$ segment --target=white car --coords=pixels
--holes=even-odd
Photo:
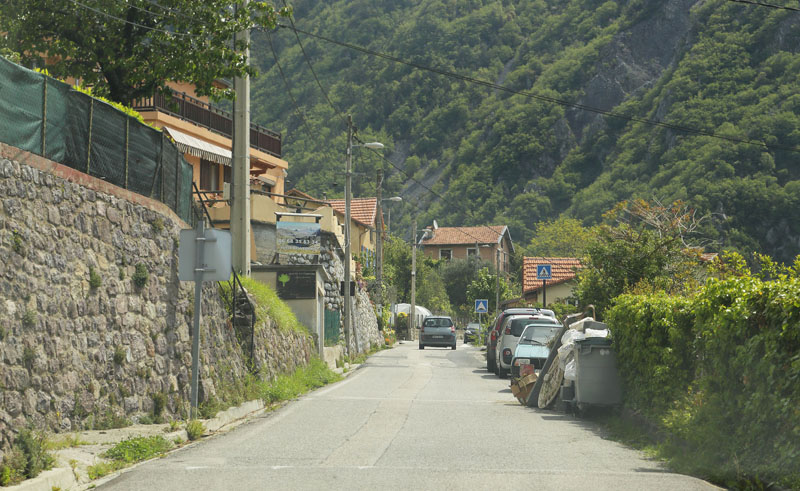
[[[519,339],[526,326],[534,323],[538,325],[552,325],[560,328],[561,324],[552,316],[541,312],[537,314],[530,314],[512,315],[503,320],[503,324],[500,328],[499,336],[495,352],[496,366],[495,374],[502,378],[507,377],[511,369],[513,356]]]

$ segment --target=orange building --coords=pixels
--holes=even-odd
[[[173,93],[171,97],[160,94],[134,102],[133,108],[137,110],[148,124],[164,130],[174,141],[194,170],[193,180],[201,191],[222,192],[225,183],[231,181],[232,135],[233,127],[232,114],[211,104],[207,97],[197,97],[192,85],[184,83],[170,83]],[[288,165],[282,158],[281,135],[251,122],[250,133],[250,164],[251,186],[256,190],[279,194],[283,194]]]

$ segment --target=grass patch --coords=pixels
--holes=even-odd
[[[81,440],[77,434],[70,434],[56,440],[48,440],[46,443],[46,448],[51,451],[60,450],[67,448],[73,448],[84,445],[88,445],[89,442]]]
[[[199,439],[205,432],[205,427],[200,421],[196,420],[192,420],[187,423],[186,428],[187,435],[189,440],[192,441]]]
[[[290,375],[280,375],[266,385],[261,398],[267,403],[274,403],[295,398],[302,394],[314,389],[318,388],[341,379],[341,376],[330,370],[327,365],[322,360],[315,358],[310,362],[308,366],[300,368]]]
[[[172,443],[159,435],[147,437],[136,437],[124,440],[102,454],[102,456],[112,461],[119,461],[128,464],[136,463],[163,454],[167,451],[172,448]]]
[[[299,334],[310,335],[309,329],[298,321],[295,315],[285,302],[280,299],[274,289],[265,284],[248,277],[240,277],[242,284],[255,299],[257,304],[256,311],[257,323],[263,322],[267,317],[271,318],[282,332],[294,332]],[[230,284],[227,282],[220,282],[220,294],[225,300],[226,306],[232,305],[232,297],[230,289]]]

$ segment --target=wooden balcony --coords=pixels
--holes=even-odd
[[[147,98],[134,101],[133,108],[138,111],[157,111],[168,114],[193,123],[232,139],[232,130],[233,126],[231,113],[199,100],[184,93],[174,92],[171,97],[160,94]],[[281,135],[257,124],[251,123],[250,128],[250,147],[265,152],[281,159]]]

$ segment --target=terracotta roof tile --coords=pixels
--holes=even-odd
[[[441,227],[433,231],[433,236],[422,241],[422,245],[469,245],[477,243],[482,244],[497,244],[503,234],[507,232],[507,226],[476,226],[474,227]]]
[[[377,199],[373,197],[371,198],[355,198],[351,199],[351,218],[356,221],[368,227],[374,228],[375,224]],[[335,210],[343,215],[346,215],[346,204],[344,199],[335,199],[326,201]]]
[[[535,290],[541,287],[542,283],[537,278],[537,266],[541,264],[550,264],[552,279],[547,282],[548,285],[558,284],[575,278],[577,270],[583,267],[578,258],[550,257],[524,257],[523,262],[523,292]]]

